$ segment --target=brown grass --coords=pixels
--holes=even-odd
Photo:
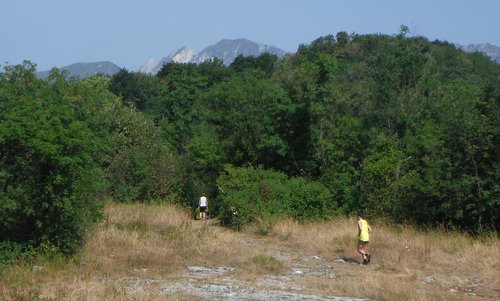
[[[186,272],[186,266],[235,267],[232,277],[250,285],[268,275],[285,275],[294,264],[309,264],[307,257],[323,258],[318,267],[330,271],[335,277],[329,278],[306,275],[297,279],[295,285],[322,296],[329,295],[359,297],[377,300],[498,300],[500,296],[500,244],[497,236],[474,238],[462,233],[435,230],[421,231],[411,226],[394,226],[372,223],[373,231],[368,249],[373,255],[373,262],[368,266],[334,261],[340,259],[350,262],[360,261],[360,256],[355,252],[356,228],[354,219],[341,219],[325,223],[301,224],[292,220],[284,220],[266,228],[266,235],[257,235],[263,232],[260,226],[250,227],[239,233],[218,226],[216,220],[194,221],[189,211],[174,205],[117,204],[111,203],[106,208],[106,219],[91,233],[79,254],[73,258],[40,259],[34,263],[20,263],[0,273],[0,300],[204,300],[198,296],[185,293],[161,294],[162,288],[179,280]],[[131,279],[155,279],[142,294],[132,293],[127,289]]]

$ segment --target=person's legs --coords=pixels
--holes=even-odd
[[[363,263],[367,263],[367,254],[365,248],[365,244],[363,242],[359,241],[357,247],[357,252],[361,254],[363,259]]]
[[[200,207],[200,218],[201,220],[205,220],[206,216],[206,207]]]

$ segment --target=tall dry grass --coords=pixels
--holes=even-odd
[[[490,300],[500,300],[500,243],[495,233],[485,236],[475,238],[463,233],[441,230],[420,230],[410,225],[393,226],[385,224],[371,224],[373,230],[368,248],[369,253],[373,255],[371,265],[365,268],[340,271],[344,277],[337,277],[337,280],[318,284],[326,291],[354,296],[367,297],[377,300],[479,300],[483,298]],[[355,219],[340,219],[332,222],[320,224],[300,224],[295,221],[283,221],[274,226],[272,234],[288,248],[319,255],[331,260],[342,259],[361,262],[361,256],[356,253],[357,230]]]
[[[341,295],[384,300],[499,300],[500,243],[496,235],[474,238],[462,233],[439,230],[419,230],[412,226],[394,226],[372,223],[373,231],[368,249],[373,255],[373,262],[367,267],[350,263],[361,259],[355,250],[357,229],[354,219],[339,219],[331,222],[302,224],[292,220],[280,221],[267,228],[265,236],[258,226],[250,227],[241,232],[235,232],[218,226],[217,220],[193,221],[191,212],[176,205],[140,204],[110,204],[106,207],[105,218],[89,235],[82,250],[72,259],[61,258],[39,259],[35,262],[18,264],[1,273],[0,288],[0,300],[196,300],[201,298],[184,293],[167,296],[161,294],[161,288],[170,282],[175,282],[186,270],[186,266],[229,266],[237,268],[233,276],[250,283],[268,274],[285,274],[292,263],[313,255],[324,259],[324,265],[336,275],[333,279],[305,276],[300,278],[301,286],[320,295]],[[131,294],[128,289],[130,279],[155,279],[159,281],[149,285],[150,289],[140,294]],[[336,263],[335,259],[344,259],[349,263]],[[288,259],[281,258],[279,254],[286,254]]]

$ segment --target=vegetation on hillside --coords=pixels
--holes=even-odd
[[[287,216],[302,220],[327,218],[337,214],[351,214],[363,208],[369,216],[397,222],[411,221],[420,225],[440,225],[474,232],[499,229],[500,203],[500,66],[479,53],[466,54],[449,43],[408,36],[404,26],[397,35],[349,35],[343,32],[318,38],[308,45],[301,45],[295,54],[280,59],[267,53],[258,57],[239,57],[227,68],[219,59],[198,64],[165,64],[156,76],[122,70],[110,78],[97,76],[82,80],[69,79],[55,69],[46,80],[36,79],[34,65],[28,62],[18,66],[6,66],[0,76],[0,251],[7,254],[20,250],[55,249],[69,254],[79,247],[86,232],[100,216],[103,200],[108,197],[121,202],[141,202],[167,200],[193,206],[199,193],[207,191],[215,210],[227,224],[240,227],[247,223]],[[234,211],[242,214],[234,219]]]

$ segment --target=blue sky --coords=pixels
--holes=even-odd
[[[94,62],[108,60],[122,67],[135,71],[150,58],[160,59],[176,49],[187,46],[198,51],[223,39],[246,38],[253,41],[279,47],[289,52],[294,52],[300,44],[308,44],[318,37],[343,31],[350,33],[367,34],[371,33],[396,34],[403,23],[410,28],[411,34],[465,45],[472,43],[489,43],[500,47],[500,0],[321,0],[254,0],[250,1],[226,0],[180,0],[174,1],[158,0],[1,0],[0,5],[0,65],[19,64],[25,59],[36,63],[38,71],[80,62]]]

